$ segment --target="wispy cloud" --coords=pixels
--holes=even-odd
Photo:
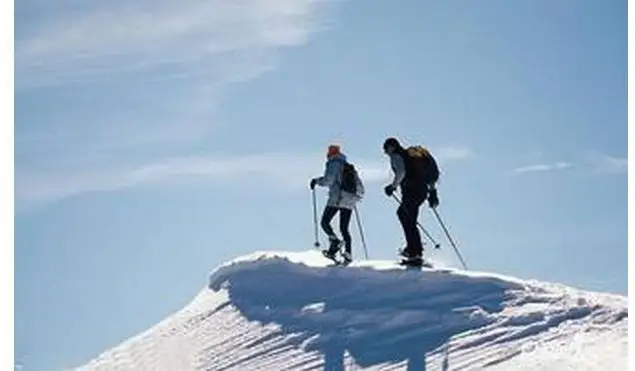
[[[628,159],[625,157],[616,157],[603,154],[598,154],[589,158],[589,162],[595,171],[603,172],[608,173],[626,173],[628,170]]]
[[[179,184],[197,182],[215,182],[234,186],[249,178],[261,185],[269,183],[279,187],[298,186],[301,180],[305,182],[309,179],[311,166],[320,163],[318,157],[272,153],[274,154],[258,154],[235,157],[219,156],[171,158],[151,163],[134,166],[66,172],[62,171],[40,172],[16,171],[16,197],[19,202],[36,203],[57,200],[83,193],[110,191],[143,186]]]
[[[256,78],[276,67],[280,50],[306,44],[314,33],[325,27],[333,1],[327,0],[185,0],[181,1],[155,0],[93,2],[28,0],[16,3],[15,81],[17,107],[37,107],[42,113],[35,115],[22,113],[31,109],[18,109],[16,116],[16,168],[22,167],[25,161],[40,168],[62,168],[75,165],[78,159],[87,167],[94,166],[120,168],[134,158],[151,162],[182,153],[210,138],[223,123],[217,116],[217,104],[230,86]]]
[[[198,182],[236,185],[248,179],[284,189],[306,187],[308,179],[322,171],[323,159],[322,155],[268,153],[231,157],[223,156],[183,157],[187,149],[206,139],[219,123],[215,116],[217,103],[230,85],[254,79],[275,68],[280,49],[306,44],[314,33],[322,30],[327,23],[332,0],[186,0],[180,1],[156,0],[92,2],[27,0],[16,4],[16,92],[28,95],[33,88],[45,86],[53,98],[61,92],[73,95],[56,120],[41,117],[44,122],[16,122],[16,196],[17,202],[38,203],[62,199],[83,193],[112,191],[136,187]],[[366,183],[385,181],[392,175],[385,159],[363,159],[355,162]],[[441,165],[470,158],[474,153],[464,145],[434,149]],[[25,13],[37,15],[38,22],[26,23]]]
[[[573,165],[567,162],[558,162],[551,164],[537,164],[520,167],[514,169],[514,172],[518,174],[528,173],[535,172],[543,172],[568,169],[572,167]]]
[[[269,68],[272,61],[271,51],[281,47],[300,45],[307,42],[310,34],[319,28],[318,8],[325,1],[301,0],[248,0],[242,1],[208,0],[204,1],[186,0],[177,2],[165,0],[144,0],[132,2],[117,0],[103,3],[60,2],[58,8],[41,4],[43,17],[39,27],[16,33],[16,85],[66,84],[70,81],[81,81],[105,77],[111,79],[113,74],[140,74],[148,78],[172,78],[191,76],[211,78],[214,84],[230,82],[252,77]]]
[[[468,147],[464,146],[450,146],[448,147],[442,147],[434,150],[434,154],[437,159],[442,163],[446,163],[461,160],[467,159],[475,156],[474,151]]]
[[[589,172],[610,173],[616,174],[625,173],[628,171],[628,159],[624,157],[616,157],[600,153],[591,153],[581,158],[576,164],[568,162],[562,162],[534,164],[515,168],[513,172],[517,174],[533,173],[555,171],[569,169],[574,167],[580,170]]]
[[[154,186],[170,186],[197,183],[208,183],[220,186],[229,186],[234,189],[241,184],[256,185],[274,190],[290,191],[305,188],[310,178],[319,175],[323,172],[324,159],[322,154],[300,153],[261,153],[241,156],[226,156],[220,155],[197,157],[176,157],[141,165],[111,168],[101,168],[86,170],[60,171],[59,169],[48,171],[30,171],[23,169],[16,169],[16,198],[18,202],[29,205],[59,200],[85,193],[113,191],[130,188]],[[392,175],[389,164],[385,159],[355,159],[354,163],[365,184],[387,181]],[[439,150],[439,160],[449,164],[467,157],[447,155],[453,151]]]

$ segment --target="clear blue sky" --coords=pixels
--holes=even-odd
[[[190,1],[95,2],[26,0],[15,3],[15,188],[15,357],[25,370],[48,370],[77,365],[182,308],[205,284],[209,273],[222,262],[256,250],[303,250],[311,248],[313,235],[309,179],[322,173],[325,147],[338,140],[351,161],[363,168],[368,191],[360,210],[372,259],[393,259],[403,241],[393,202],[382,194],[388,164],[380,149],[385,136],[395,135],[407,143],[427,144],[442,162],[441,211],[471,268],[627,295],[627,2],[590,0],[488,1],[340,1],[278,0],[270,2]],[[421,220],[440,241],[444,235],[426,211]],[[363,257],[356,228],[354,256]],[[453,257],[446,243],[444,257]],[[320,207],[326,193],[320,189]]]

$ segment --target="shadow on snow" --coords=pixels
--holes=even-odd
[[[492,323],[493,317],[488,314],[502,311],[503,304],[508,297],[507,290],[521,288],[516,284],[490,277],[467,277],[448,272],[404,269],[380,270],[369,268],[317,268],[291,263],[283,259],[271,259],[257,262],[253,268],[221,270],[211,277],[210,288],[216,290],[223,287],[228,290],[232,304],[249,320],[280,325],[282,335],[294,335],[289,342],[324,354],[324,370],[344,370],[344,351],[349,352],[359,366],[364,367],[386,363],[408,362],[408,370],[426,370],[426,353],[437,350],[455,335]]]

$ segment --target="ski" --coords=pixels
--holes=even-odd
[[[327,250],[321,250],[322,254],[325,258],[330,260],[334,262],[333,266],[348,266],[352,261],[347,262],[346,260],[340,260],[336,258],[334,257],[336,256],[329,256],[327,252]]]
[[[400,265],[410,267],[417,267],[434,268],[432,264],[428,262],[423,259],[402,259],[397,263]]]
[[[335,257],[334,255],[332,256],[329,255],[327,250],[321,250],[322,255],[327,259],[328,259],[334,262],[335,265],[341,265],[342,263],[341,261],[336,258]]]

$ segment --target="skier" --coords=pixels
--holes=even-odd
[[[329,195],[320,223],[323,230],[327,235],[329,240],[329,248],[323,251],[324,256],[334,261],[338,251],[340,251],[345,265],[352,261],[352,240],[349,229],[352,212],[357,202],[362,199],[364,192],[364,186],[353,165],[347,162],[347,158],[341,151],[338,145],[333,144],[328,146],[324,175],[310,180],[311,191],[317,185],[329,188]],[[336,236],[330,224],[332,220],[339,210],[339,226],[343,241]],[[344,243],[345,249],[342,253],[341,248]]]
[[[436,189],[434,184],[438,179],[439,174],[436,162],[430,153],[424,148],[419,146],[411,147],[407,149],[403,147],[396,138],[391,137],[385,140],[383,147],[384,153],[391,159],[391,167],[394,173],[393,181],[384,188],[386,195],[390,198],[399,185],[401,189],[402,197],[401,203],[397,210],[397,215],[404,232],[407,246],[400,253],[405,257],[404,264],[423,264],[423,247],[420,234],[417,225],[417,220],[420,206],[428,199],[429,206],[435,208],[439,203]]]

